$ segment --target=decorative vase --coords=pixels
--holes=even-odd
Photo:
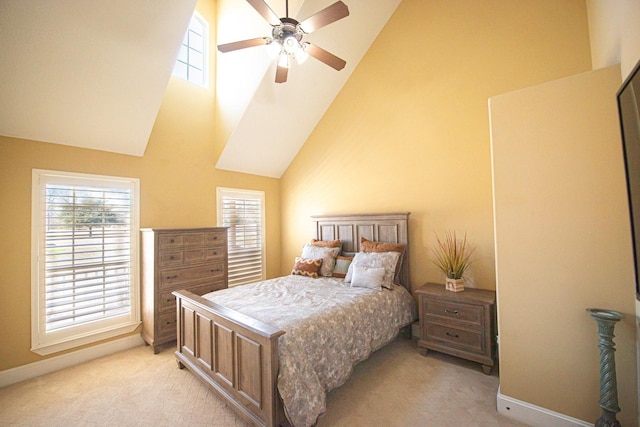
[[[457,279],[447,278],[446,277],[445,284],[445,289],[449,291],[456,292],[464,291],[464,278]]]
[[[596,422],[595,427],[619,427],[620,425],[616,418],[616,414],[621,410],[618,405],[617,386],[615,360],[615,345],[613,341],[615,324],[624,317],[622,314],[616,311],[593,308],[585,309],[597,322],[599,337],[600,337],[598,346],[600,350],[600,396],[599,405],[602,409],[602,413]]]

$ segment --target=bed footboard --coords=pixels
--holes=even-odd
[[[283,406],[277,390],[278,362],[278,339],[284,332],[237,312],[216,304],[188,291],[176,291],[177,313],[177,342],[176,359],[181,368],[186,367],[234,409],[243,418],[256,425],[274,427],[285,423]]]

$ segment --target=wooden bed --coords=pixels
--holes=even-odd
[[[255,425],[264,426],[288,425],[277,387],[278,371],[278,340],[285,332],[203,298],[188,291],[176,291],[177,307],[177,349],[175,354],[180,369],[186,367],[245,419]],[[401,283],[411,292],[409,277],[408,212],[383,214],[321,215],[312,217],[315,227],[315,238],[320,240],[342,239],[344,252],[359,252],[361,237],[375,241],[406,244],[399,275]]]

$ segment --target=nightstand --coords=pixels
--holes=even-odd
[[[414,292],[418,300],[419,310],[420,334],[418,342],[422,354],[426,355],[429,349],[480,363],[485,374],[490,374],[495,363],[496,351],[496,316],[495,312],[496,296],[495,291],[471,288],[466,288],[460,292],[447,291],[443,284],[427,283]]]

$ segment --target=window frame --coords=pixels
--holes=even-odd
[[[228,225],[224,225],[223,214],[223,207],[222,202],[224,197],[236,197],[260,201],[261,217],[260,231],[261,247],[261,276],[259,280],[266,280],[266,274],[266,216],[265,191],[221,187],[217,187],[216,191],[217,221],[218,226],[222,226],[230,228]],[[238,286],[257,281],[255,280],[249,281],[232,285],[229,279],[229,287]],[[228,246],[228,254],[229,258],[234,251]]]
[[[139,257],[139,179],[36,169],[32,169],[31,270],[31,351],[41,355],[46,355],[111,338],[134,331],[140,324]],[[46,331],[47,324],[45,303],[46,291],[46,274],[43,268],[46,250],[46,231],[43,221],[47,206],[44,192],[46,185],[52,183],[77,186],[93,186],[107,188],[127,188],[131,191],[130,206],[129,286],[130,308],[129,312],[112,318],[103,319],[76,326],[55,330],[50,332]]]
[[[194,11],[182,42],[181,42],[177,57],[172,71],[172,75],[183,80],[205,88],[209,88],[209,24],[198,11]],[[190,32],[195,33],[202,38],[202,52],[197,52],[202,54],[202,70],[201,68],[202,77],[202,81],[192,80],[190,70],[197,67],[190,61],[189,56],[190,49],[197,50],[192,47],[190,40]],[[186,76],[176,72],[177,63],[182,63],[186,68]],[[184,47],[187,51],[187,62],[180,60],[180,52]],[[195,20],[203,29],[202,34],[197,32],[192,28]]]

